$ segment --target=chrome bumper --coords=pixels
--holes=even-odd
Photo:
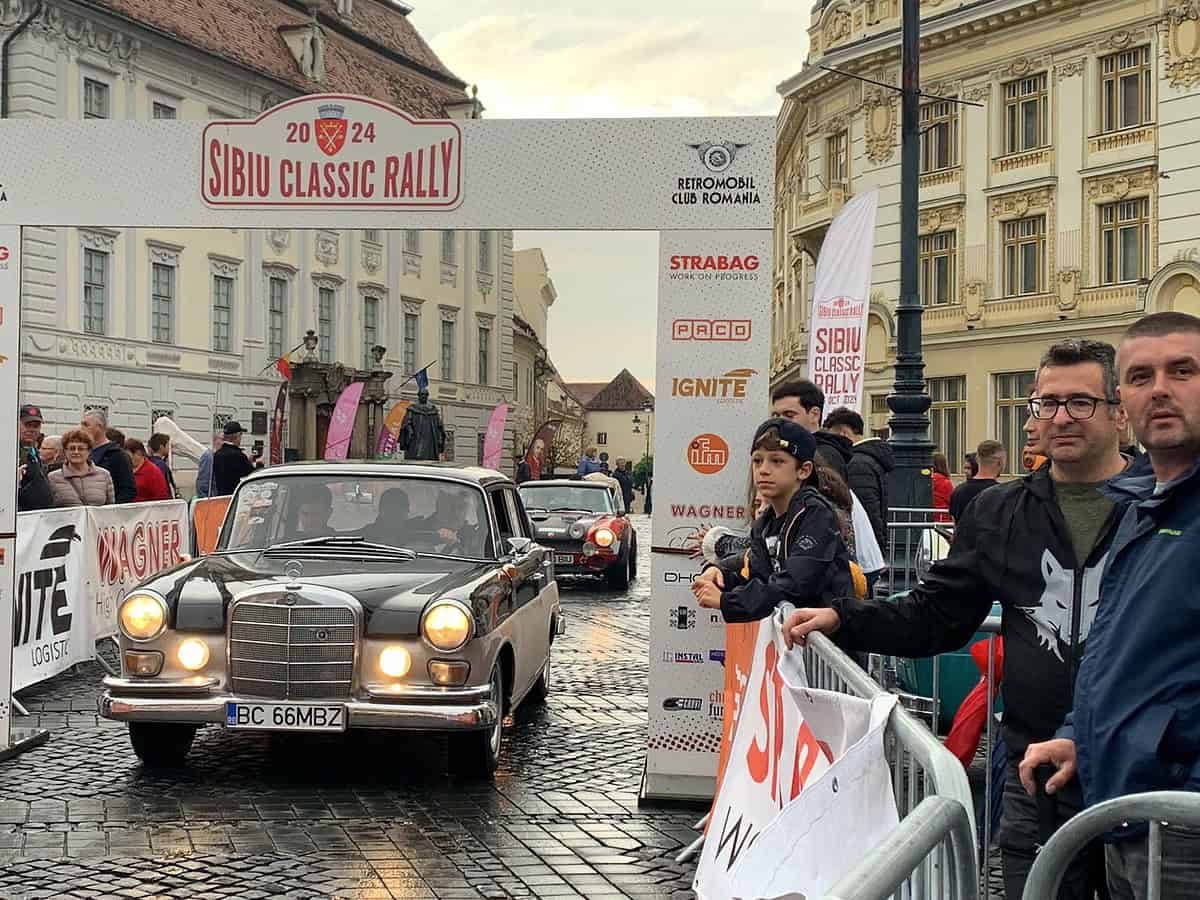
[[[498,709],[488,686],[477,688],[419,689],[390,696],[375,691],[370,700],[280,701],[213,692],[214,684],[201,684],[194,680],[184,683],[155,683],[134,679],[106,677],[103,682],[106,689],[97,702],[99,714],[105,718],[128,722],[155,722],[189,724],[225,724],[227,703],[296,702],[305,705],[341,705],[345,707],[347,728],[364,728],[433,731],[473,731],[493,727],[498,717]]]

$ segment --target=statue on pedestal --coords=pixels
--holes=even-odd
[[[404,452],[406,461],[436,461],[441,459],[445,449],[446,433],[437,407],[429,401],[428,389],[420,389],[417,402],[409,406],[402,423],[398,446]]]

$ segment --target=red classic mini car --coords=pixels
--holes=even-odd
[[[534,527],[536,541],[552,551],[556,575],[591,575],[604,577],[610,589],[625,590],[637,573],[637,537],[624,508],[619,485],[614,479],[592,476],[582,480],[550,480],[525,482],[520,487],[521,498]]]

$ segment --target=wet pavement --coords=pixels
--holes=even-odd
[[[636,516],[642,551],[638,579],[626,594],[614,594],[591,582],[568,587],[561,593],[569,631],[555,643],[552,693],[546,707],[519,710],[505,736],[503,761],[493,783],[449,777],[444,742],[428,736],[338,737],[232,735],[214,726],[201,731],[184,770],[166,775],[146,773],[131,750],[125,727],[96,717],[100,668],[90,664],[19,694],[34,722],[53,732],[48,744],[0,765],[0,898],[189,898],[340,897],[350,898],[689,897],[692,869],[671,859],[694,835],[695,811],[642,810],[636,805],[645,745],[650,520]]]

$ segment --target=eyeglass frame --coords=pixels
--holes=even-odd
[[[1116,406],[1120,405],[1118,401],[1103,397],[1096,397],[1088,395],[1074,395],[1063,400],[1054,397],[1048,398],[1032,397],[1027,400],[1027,406],[1032,417],[1040,421],[1048,421],[1055,418],[1060,407],[1066,410],[1068,417],[1075,421],[1083,421],[1093,418],[1099,405]],[[1091,403],[1091,408],[1087,415],[1077,416],[1072,413],[1069,406],[1072,401],[1086,400]],[[1043,403],[1053,404],[1054,408],[1050,415],[1043,416],[1039,412]]]

